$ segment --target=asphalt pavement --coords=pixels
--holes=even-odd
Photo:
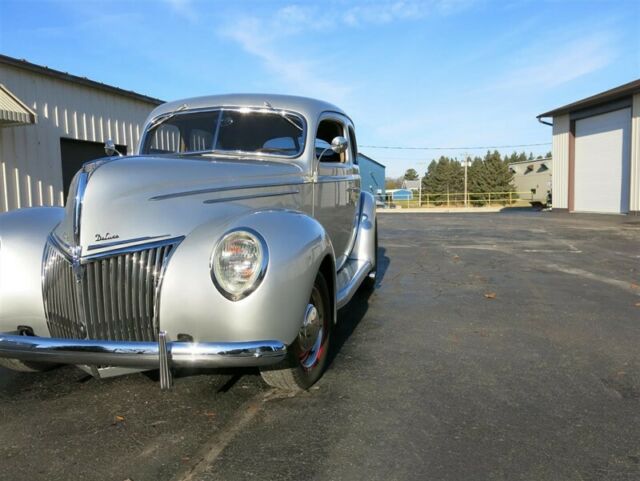
[[[332,341],[331,362],[322,380],[308,392],[290,395],[269,388],[254,370],[179,372],[173,390],[162,393],[152,375],[138,374],[97,381],[72,366],[33,375],[0,370],[0,479],[14,481],[65,480],[165,481],[220,480],[625,480],[640,480],[640,220],[622,216],[575,216],[523,210],[498,213],[379,215],[381,269],[377,289],[372,293],[360,292],[341,313]]]

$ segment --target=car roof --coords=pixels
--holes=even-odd
[[[265,108],[265,101],[277,110],[289,110],[301,114],[309,119],[315,118],[323,112],[328,111],[336,112],[348,117],[344,111],[335,105],[319,100],[305,97],[271,94],[227,94],[225,95],[214,95],[197,97],[178,100],[165,103],[159,106],[151,112],[149,119],[175,110],[186,104],[188,110],[218,107],[244,107]]]

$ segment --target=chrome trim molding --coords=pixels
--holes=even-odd
[[[172,375],[170,367],[170,353],[167,346],[167,336],[166,331],[159,331],[158,340],[159,364],[159,377],[161,390],[167,390],[171,388],[172,384]]]
[[[158,369],[160,365],[160,350],[158,342],[139,342],[66,339],[49,338],[0,333],[0,357],[65,364],[76,364],[99,365]],[[285,358],[287,350],[285,343],[273,340],[260,341],[216,343],[212,342],[199,343],[175,342],[166,342],[166,346],[168,365],[172,367],[250,367],[274,364]]]
[[[184,191],[160,195],[149,198],[150,201],[154,201],[165,200],[180,197],[229,191],[276,187],[281,187],[302,185],[310,182],[302,180],[294,181],[276,182],[264,184],[218,187],[203,189]]]
[[[293,155],[281,155],[248,151],[211,150],[180,152],[170,152],[169,154],[173,155],[188,154],[186,155],[203,154],[219,154],[233,156],[255,156],[261,158],[297,159],[303,154],[306,148],[307,130],[307,121],[304,115],[294,111],[285,109],[278,109],[256,106],[217,106],[201,108],[178,110],[163,113],[149,120],[144,127],[144,131],[139,144],[139,155],[151,155],[141,152],[145,145],[149,131],[155,127],[154,123],[161,118],[169,116],[176,116],[207,112],[213,112],[220,111],[220,116],[216,123],[216,129],[214,133],[213,147],[217,144],[222,115],[224,111],[251,113],[267,114],[280,116],[285,115],[290,115],[298,118],[302,124],[302,132],[301,136],[303,140],[299,152]]]
[[[292,191],[288,191],[269,193],[264,193],[250,194],[242,196],[230,197],[225,197],[217,199],[211,199],[203,201],[204,204],[210,204],[222,202],[233,202],[243,200],[247,200],[259,198],[275,197],[279,196],[294,195],[299,193],[299,190],[294,190]]]
[[[358,180],[360,179],[360,175],[351,174],[347,175],[319,175],[316,183],[325,183],[340,182]]]
[[[83,264],[88,262],[106,257],[109,257],[121,254],[132,253],[144,250],[156,248],[165,246],[169,244],[179,244],[184,238],[184,236],[176,236],[178,237],[165,238],[155,241],[132,245],[129,246],[89,255],[81,257],[81,261]]]
[[[73,235],[74,247],[80,246],[81,217],[83,201],[89,177],[89,173],[82,170],[77,174],[78,176],[76,190],[74,198],[73,223]]]

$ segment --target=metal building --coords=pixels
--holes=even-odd
[[[509,169],[513,174],[513,181],[516,191],[533,204],[539,204],[546,205],[549,193],[552,187],[552,158],[546,158],[542,159],[537,159],[520,161],[509,163]],[[524,197],[524,193],[530,193],[531,197]]]
[[[373,194],[377,200],[384,201],[385,197],[385,174],[386,166],[363,154],[359,153],[358,157],[361,179],[361,188],[363,191],[367,191]]]
[[[132,153],[135,149],[146,117],[160,100],[6,56],[0,55],[0,213],[21,207],[63,205],[66,191],[73,175],[85,161],[104,156],[103,143],[111,137],[123,152]]]
[[[572,212],[627,213],[640,215],[640,79],[539,115],[538,120],[553,126],[553,209]],[[546,122],[542,118],[552,118],[552,123]]]

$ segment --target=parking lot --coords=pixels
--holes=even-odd
[[[29,375],[0,370],[0,478],[10,480],[239,480],[243,479],[388,480],[638,480],[640,475],[640,221],[627,217],[570,216],[524,210],[483,214],[383,214],[379,216],[381,265],[378,289],[370,295],[362,292],[340,313],[328,371],[312,390],[291,397],[268,388],[254,371],[179,373],[173,391],[161,392],[152,375],[138,374],[98,381],[71,367]]]

